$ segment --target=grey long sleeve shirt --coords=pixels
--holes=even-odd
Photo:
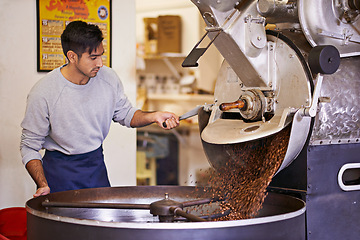
[[[109,131],[111,121],[118,122],[123,125],[129,127],[132,118],[134,114],[138,109],[132,106],[130,102],[124,93],[123,85],[115,72],[110,68],[103,66],[99,71],[96,77],[90,79],[88,83],[84,85],[76,85],[65,79],[58,68],[49,73],[34,86],[28,95],[26,113],[21,125],[23,129],[20,146],[22,160],[25,165],[29,161],[35,159],[43,159],[38,151],[43,148],[50,150],[56,150],[68,155],[85,153],[97,149],[103,142]]]

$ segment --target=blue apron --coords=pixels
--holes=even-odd
[[[105,167],[102,145],[97,149],[88,153],[73,155],[67,155],[57,151],[50,151],[46,150],[43,160],[44,173],[51,191],[51,193],[55,192],[79,189],[87,188],[110,187],[110,184],[108,178],[106,166]]]

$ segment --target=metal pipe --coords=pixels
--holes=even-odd
[[[70,208],[100,208],[121,209],[143,209],[147,210],[151,208],[149,204],[135,204],[115,203],[88,203],[80,202],[76,203],[66,202],[53,202],[46,201],[42,202],[42,207],[49,207]]]
[[[258,0],[257,5],[257,9],[260,14],[265,17],[266,17],[266,22],[269,23],[282,23],[286,22],[291,23],[297,23],[299,22],[298,18],[297,1],[295,0],[285,0],[281,1],[269,0]]]
[[[180,208],[178,207],[171,207],[169,210],[174,213],[174,215],[185,217],[187,219],[193,222],[205,222],[206,220],[204,219],[191,214],[187,213]]]

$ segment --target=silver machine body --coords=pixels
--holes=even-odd
[[[214,103],[204,110],[208,115],[204,122],[199,121],[204,149],[210,163],[213,167],[224,166],[231,153],[214,150],[218,146],[257,140],[279,132],[291,123],[290,138],[286,155],[268,190],[297,195],[307,202],[306,239],[355,239],[360,234],[359,221],[356,216],[360,211],[358,204],[360,197],[360,161],[358,157],[360,153],[360,113],[359,109],[360,89],[360,0],[259,0],[255,1],[219,0],[192,0],[199,10],[206,24],[206,34],[225,59],[219,72],[214,94]],[[338,65],[334,66],[335,54],[324,59],[323,52],[316,56],[318,62],[314,65],[314,49],[324,49],[329,46],[338,50]],[[246,107],[221,110],[221,104],[233,102],[244,99]],[[187,66],[195,66],[196,58],[205,53],[206,49],[195,49],[201,44],[201,39],[189,56],[194,52],[200,52]],[[229,118],[225,116],[234,112],[241,117]]]

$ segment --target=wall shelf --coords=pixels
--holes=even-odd
[[[165,72],[169,73],[178,80],[180,80],[182,74],[180,73],[187,71],[188,71],[188,69],[182,68],[181,64],[186,57],[186,55],[179,53],[164,53],[160,54],[148,55],[137,56],[145,62],[143,63],[146,69],[138,69],[139,73],[143,72],[145,73],[151,71],[149,72],[154,72],[158,73]],[[157,67],[154,67],[154,64],[157,64]],[[165,67],[166,69],[163,68]]]
[[[147,97],[148,100],[153,101],[180,101],[180,105],[182,101],[191,102],[202,102],[202,104],[209,103],[213,103],[214,101],[214,97],[213,95],[193,94],[148,94]]]

